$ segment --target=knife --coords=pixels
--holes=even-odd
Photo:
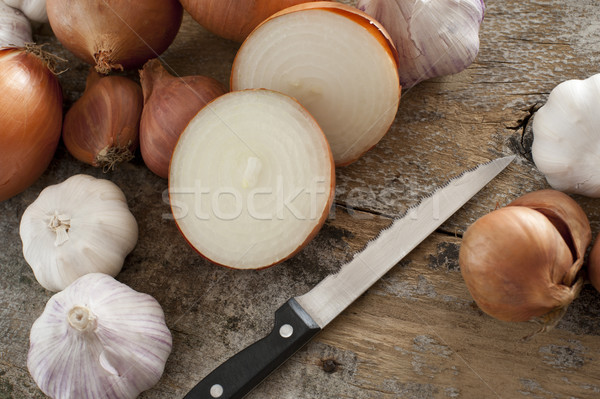
[[[404,214],[385,229],[349,262],[342,266],[338,272],[327,277],[306,294],[290,299],[275,312],[275,325],[270,334],[233,356],[218,367],[202,380],[186,395],[184,399],[235,399],[242,398],[321,330],[420,243],[515,159],[514,155],[492,160],[465,172],[451,180]]]

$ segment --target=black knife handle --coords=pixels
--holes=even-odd
[[[275,312],[275,326],[269,335],[246,348],[223,363],[202,380],[186,395],[184,399],[241,399],[278,367],[309,341],[316,334],[321,330],[320,328],[296,301],[293,297]]]

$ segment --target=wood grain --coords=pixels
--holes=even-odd
[[[52,294],[40,287],[21,254],[18,226],[22,213],[43,188],[79,172],[110,179],[123,189],[140,227],[140,239],[117,279],[156,298],[162,305],[175,342],[161,382],[139,397],[146,399],[179,398],[222,361],[270,331],[273,312],[291,296],[302,294],[346,261],[393,218],[448,179],[477,164],[504,154],[518,153],[518,159],[311,342],[248,396],[252,399],[383,398],[600,398],[600,295],[588,285],[555,329],[526,341],[521,339],[539,327],[533,323],[502,323],[482,313],[472,301],[459,273],[458,258],[462,232],[477,218],[523,194],[548,186],[530,159],[531,128],[515,128],[535,104],[543,104],[551,89],[562,81],[597,74],[600,57],[600,4],[597,0],[544,1],[489,0],[481,34],[481,47],[477,60],[463,73],[424,82],[403,93],[400,109],[391,130],[379,144],[356,163],[337,170],[336,206],[318,237],[297,256],[283,264],[263,271],[234,271],[210,264],[190,249],[176,229],[164,199],[167,183],[147,170],[139,155],[131,162],[108,174],[75,161],[61,145],[49,169],[32,188],[0,205],[0,398],[44,398],[26,369],[29,329]],[[208,34],[186,15],[183,28],[162,60],[178,75],[205,74],[226,84],[238,44]],[[35,39],[48,43],[48,49],[68,60],[68,70],[60,76],[67,109],[82,93],[88,68],[68,54],[44,26]],[[589,216],[595,236],[600,229],[600,204],[598,200],[575,196]],[[125,75],[136,78],[135,70]]]

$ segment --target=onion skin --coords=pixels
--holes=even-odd
[[[472,297],[483,311],[499,320],[516,322],[529,320],[535,317],[549,317],[548,323],[556,323],[566,308],[577,296],[581,287],[577,274],[582,266],[583,256],[591,238],[591,230],[586,216],[574,200],[562,193],[551,190],[543,190],[523,196],[505,207],[485,215],[468,228],[463,238],[459,256],[461,272]]]
[[[81,0],[77,1],[61,0],[48,0],[46,5],[49,22],[57,38],[65,47],[79,58],[91,65],[95,65],[98,72],[106,74],[113,69],[133,68],[140,66],[149,59],[154,58],[166,50],[177,34],[182,21],[183,10],[178,0],[148,0],[137,2],[121,0]]]
[[[586,251],[591,241],[591,229],[589,221],[585,213],[577,203],[565,193],[555,190],[548,189],[534,192],[524,195],[510,203],[508,206],[524,206],[540,212],[546,216],[563,237],[573,254],[574,262],[564,281],[569,287],[575,280],[577,274],[582,267]]]
[[[589,255],[588,276],[591,283],[596,290],[600,292],[600,237],[599,235],[595,242]]]
[[[1,48],[0,53],[0,82],[4,82],[0,97],[0,122],[2,126],[0,133],[0,201],[5,200],[23,191],[37,180],[47,168],[54,154],[59,141],[62,122],[62,92],[57,78],[48,67],[47,61],[34,54],[35,49],[27,50],[20,48]]]
[[[77,159],[92,166],[101,167],[110,170],[119,163],[131,159],[138,144],[139,124],[143,103],[142,91],[139,85],[125,77],[115,76],[103,77],[91,68],[87,81],[86,88],[81,98],[70,108],[65,117],[63,129],[63,140],[68,151]]]
[[[144,107],[142,113],[140,125],[140,149],[144,162],[151,171],[162,178],[168,178],[170,160],[179,137],[191,119],[208,103],[217,97],[227,92],[225,86],[216,80],[205,76],[194,76],[176,77],[168,73],[159,61],[155,59],[146,63],[140,73],[140,78],[144,99]]]
[[[241,0],[180,0],[185,10],[201,25],[216,35],[233,41],[242,42],[256,26],[273,14],[288,7],[315,0],[257,0],[253,1]]]

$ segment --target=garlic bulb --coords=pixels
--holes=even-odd
[[[137,292],[107,275],[93,272],[78,279],[61,292],[54,295],[48,302],[43,313],[32,326],[27,364],[30,374],[43,392],[54,399],[133,399],[141,392],[148,389],[157,383],[161,376],[172,347],[172,337],[166,325],[163,310],[156,300],[149,295]]]
[[[85,175],[75,175],[61,183],[45,188],[34,202],[25,211],[20,222],[20,234],[23,245],[24,258],[32,268],[36,278],[43,287],[52,291],[59,291],[84,274],[95,272],[105,273],[114,276],[121,270],[126,255],[135,247],[138,236],[138,229],[136,221],[128,208],[125,196],[118,186],[109,181]]]
[[[525,195],[502,208],[485,215],[468,228],[464,235],[459,256],[461,272],[472,297],[483,311],[498,319],[506,321],[526,321],[535,317],[545,316],[547,324],[551,325],[559,320],[567,306],[577,297],[582,285],[578,273],[582,266],[586,249],[591,240],[591,229],[586,215],[576,202],[564,193],[553,190],[542,190]]]
[[[479,28],[483,19],[485,8],[483,0],[359,0],[357,7],[381,22],[392,38],[399,54],[399,68],[400,82],[403,88],[407,89],[426,79],[457,73],[465,69],[474,61],[479,49]]]
[[[536,112],[533,122],[533,135],[532,156],[537,167],[546,177],[549,184],[557,190],[593,197],[600,197],[600,162],[598,155],[600,148],[600,82],[600,73],[585,80],[571,80],[561,83],[552,90],[545,105]]]
[[[10,7],[0,0],[0,47],[11,46],[23,47],[27,43],[33,43],[31,26],[25,15],[17,9]]]
[[[48,22],[48,19],[46,11],[46,0],[3,0],[8,6],[16,8],[22,11],[28,19],[35,22],[42,23]]]

